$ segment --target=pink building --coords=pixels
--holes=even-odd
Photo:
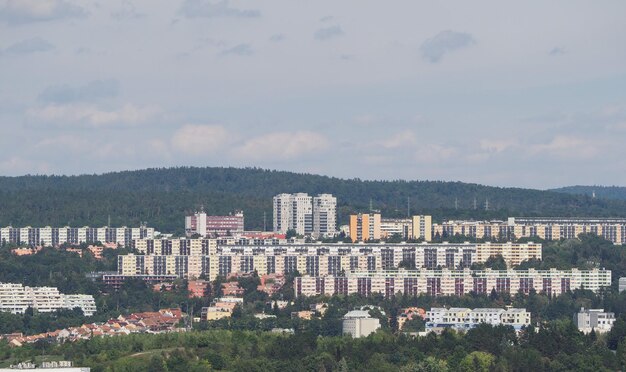
[[[207,236],[222,236],[240,234],[244,232],[244,216],[242,211],[236,211],[235,213],[225,216],[210,216],[203,212],[198,212],[190,216],[186,216],[185,221],[185,229],[187,236],[198,234],[204,237]]]

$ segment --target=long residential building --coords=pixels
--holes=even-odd
[[[429,243],[432,239],[432,217],[427,215],[416,215],[409,219],[382,219],[380,213],[361,213],[350,215],[349,226],[349,235],[353,242],[361,241],[366,242],[370,240],[377,240],[390,237],[394,234],[398,234],[405,239],[420,239]]]
[[[96,306],[93,296],[80,294],[74,295],[61,294],[56,287],[30,287],[12,283],[0,283],[0,311],[5,311],[17,314],[24,313],[29,307],[39,312],[51,312],[64,309],[73,309],[77,307],[81,308],[85,316],[92,316],[96,311]]]
[[[488,324],[493,326],[502,325],[512,326],[517,331],[530,325],[531,321],[531,313],[522,308],[511,308],[507,309],[497,308],[478,308],[474,309],[464,308],[433,308],[426,313],[426,331],[437,331],[438,329],[451,328],[463,332],[476,327],[481,324]]]
[[[44,227],[8,227],[0,228],[0,241],[3,245],[6,244],[27,245],[32,247],[39,246],[58,246],[66,243],[76,245],[83,243],[93,243],[97,242],[106,243],[115,243],[122,246],[130,246],[133,240],[154,238],[155,234],[154,228],[148,227],[89,227],[52,227],[48,226]]]
[[[213,281],[218,275],[225,276],[234,273],[249,273],[255,271],[260,275],[277,273],[282,274],[297,273],[318,276],[333,275],[356,270],[385,270],[394,269],[400,266],[430,269],[445,267],[453,269],[469,267],[474,263],[483,263],[491,256],[501,254],[508,266],[514,266],[532,258],[542,260],[541,244],[529,243],[469,243],[455,244],[443,243],[357,244],[326,244],[318,243],[282,244],[273,240],[267,245],[220,244],[224,241],[213,239],[146,239],[134,241],[133,247],[141,254],[118,256],[118,275],[175,275],[185,278],[194,278],[205,276]]]
[[[480,238],[516,239],[521,238],[538,238],[546,240],[575,239],[581,234],[587,233],[600,236],[616,244],[626,244],[626,218],[575,218],[553,217],[511,217],[506,221],[447,221],[440,224],[432,224],[432,236],[443,238],[456,235],[462,235]]]
[[[442,270],[390,270],[351,272],[343,276],[313,276],[295,277],[294,282],[295,296],[339,295],[359,294],[365,296],[379,293],[387,297],[400,293],[412,296],[424,294],[433,296],[450,295],[460,296],[472,292],[480,294],[489,294],[494,290],[498,293],[514,294],[520,292],[528,295],[532,290],[557,295],[576,289],[587,289],[595,292],[611,285],[611,271],[602,269],[584,270],[573,269],[569,270],[552,269],[548,270],[472,270],[468,269],[458,270],[440,269]]]

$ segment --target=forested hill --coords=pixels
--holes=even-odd
[[[0,226],[86,225],[99,226],[105,225],[110,215],[112,225],[137,225],[141,220],[165,232],[183,232],[185,213],[203,206],[208,213],[223,214],[241,208],[246,214],[246,229],[259,229],[263,227],[263,213],[266,213],[267,228],[272,229],[272,196],[283,192],[332,193],[338,198],[340,223],[346,223],[349,212],[369,210],[370,200],[374,209],[378,209],[387,217],[407,216],[407,200],[410,200],[410,212],[432,214],[437,221],[443,218],[503,218],[510,216],[626,216],[626,201],[607,200],[581,195],[570,195],[556,192],[525,189],[492,187],[456,182],[422,181],[364,181],[357,179],[348,180],[316,175],[264,170],[255,168],[201,168],[182,167],[118,172],[99,175],[0,177]],[[485,210],[487,199],[489,208]]]
[[[613,199],[622,200],[626,200],[626,187],[616,186],[571,186],[550,190],[553,191],[571,194],[592,196],[595,192],[595,198]]]

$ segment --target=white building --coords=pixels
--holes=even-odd
[[[605,333],[610,331],[615,321],[614,313],[610,312],[604,312],[604,309],[588,309],[582,308],[578,313],[574,315],[574,321],[579,330],[585,334],[589,333],[593,330],[597,333]]]
[[[143,226],[135,228],[123,227],[118,228],[105,226],[97,228],[93,227],[52,227],[48,226],[44,227],[13,227],[9,226],[0,228],[0,244],[6,244],[27,245],[32,247],[37,246],[58,246],[66,243],[76,245],[83,243],[114,243],[124,246],[129,246],[134,239],[141,239],[154,238],[155,234],[154,228],[147,227]]]
[[[437,332],[446,328],[450,328],[463,332],[476,327],[482,323],[488,324],[493,326],[502,325],[512,326],[517,331],[530,324],[531,320],[531,314],[524,309],[518,308],[503,309],[501,308],[478,308],[474,309],[464,308],[432,308],[426,315],[426,331],[433,331]]]
[[[343,334],[350,334],[353,338],[366,337],[380,328],[380,324],[379,319],[370,317],[368,310],[354,310],[347,313],[343,318]]]
[[[626,277],[621,277],[620,279],[619,277],[619,282],[618,286],[619,288],[619,292],[621,292],[626,291]]]
[[[330,194],[321,194],[313,198],[313,236],[318,237],[327,237],[336,235],[336,213],[337,199]]]
[[[63,309],[72,309],[76,307],[81,308],[85,316],[92,316],[96,311],[96,306],[93,296],[89,295],[67,295],[59,293],[58,289],[54,287],[30,287],[12,283],[0,283],[0,311],[6,311],[15,314],[19,314],[23,313],[30,307],[39,312],[51,312]]]
[[[321,194],[314,198],[305,193],[298,193],[294,194],[279,194],[273,198],[273,232],[285,234],[288,230],[293,229],[299,235],[307,235],[322,236],[333,235],[336,231],[336,198],[329,194]]]

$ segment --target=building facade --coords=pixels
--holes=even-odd
[[[378,243],[362,244],[282,243],[274,241],[267,241],[268,245],[247,245],[235,244],[236,240],[202,239],[146,239],[134,241],[133,248],[142,254],[118,256],[118,275],[175,275],[182,278],[196,278],[203,276],[213,281],[217,276],[226,276],[236,273],[249,273],[256,271],[258,275],[299,273],[315,276],[337,275],[352,271],[371,271],[395,269],[403,263],[415,268],[432,269],[445,267],[453,269],[470,267],[474,263],[484,262],[492,255],[501,255],[509,266],[514,266],[532,258],[541,260],[541,244],[529,243],[464,243],[460,244],[440,243],[411,243],[389,244]]]
[[[380,328],[380,321],[376,318],[372,318],[367,310],[352,310],[343,316],[342,333],[351,335],[354,338],[366,337]]]
[[[243,211],[237,211],[232,214],[224,216],[208,215],[204,212],[198,212],[193,215],[187,216],[185,218],[185,231],[187,236],[198,234],[203,237],[212,237],[243,234],[244,232],[244,216]]]
[[[604,312],[604,309],[588,309],[582,308],[578,313],[574,315],[574,322],[579,330],[585,334],[589,333],[593,330],[597,333],[605,333],[610,331],[615,321],[615,314],[611,312]]]
[[[32,247],[41,246],[58,246],[65,244],[78,245],[84,243],[113,243],[123,246],[130,246],[133,240],[154,238],[155,234],[154,228],[144,226],[135,228],[123,227],[101,227],[97,228],[93,227],[64,227],[60,228],[47,226],[48,227],[12,227],[8,227],[0,228],[0,241],[3,245],[6,244],[27,245]]]
[[[432,296],[451,295],[459,296],[470,293],[489,294],[493,291],[499,293],[514,294],[519,293],[528,294],[532,291],[548,293],[552,295],[559,295],[571,290],[582,288],[596,292],[611,285],[611,271],[594,269],[590,270],[558,270],[554,269],[546,270],[474,270],[466,269],[460,270],[435,269],[431,270],[396,270],[360,272],[356,271],[348,273],[344,276],[313,276],[295,277],[294,282],[295,296],[340,295],[359,294],[367,297],[377,292],[387,297],[400,293],[413,296],[424,294]]]
[[[369,214],[364,214],[360,213],[355,215],[350,215],[349,234],[353,242],[366,242],[372,240],[381,240],[381,216],[379,213]]]
[[[273,231],[276,233],[286,234],[288,230],[295,230],[296,234],[301,235],[311,235],[315,237],[319,237],[332,236],[336,234],[336,211],[337,199],[330,194],[322,194],[312,197],[305,193],[297,193],[295,194],[279,194],[273,198]]]
[[[507,309],[497,308],[478,308],[474,309],[464,308],[433,308],[426,313],[426,331],[436,331],[449,328],[464,332],[481,324],[488,324],[494,326],[502,325],[511,326],[517,331],[531,324],[531,314],[526,309],[518,308],[511,308]]]
[[[85,316],[92,316],[96,311],[96,306],[93,296],[89,295],[71,295],[61,294],[56,287],[30,287],[12,283],[0,283],[0,311],[6,311],[15,314],[23,314],[29,307],[39,312],[52,312],[64,309],[73,309],[77,307],[81,308]]]
[[[380,223],[381,239],[389,238],[395,235],[400,237],[403,239],[411,239],[413,235],[412,231],[413,224],[411,219],[387,219],[383,218]]]
[[[582,234],[592,234],[600,236],[616,244],[626,244],[626,219],[616,218],[562,218],[556,217],[552,218],[546,217],[531,218],[523,217],[511,217],[506,221],[449,221],[433,225],[432,232],[433,237],[439,237],[443,238],[456,235],[462,235],[480,238],[500,239],[537,238],[548,240],[573,239]]]

